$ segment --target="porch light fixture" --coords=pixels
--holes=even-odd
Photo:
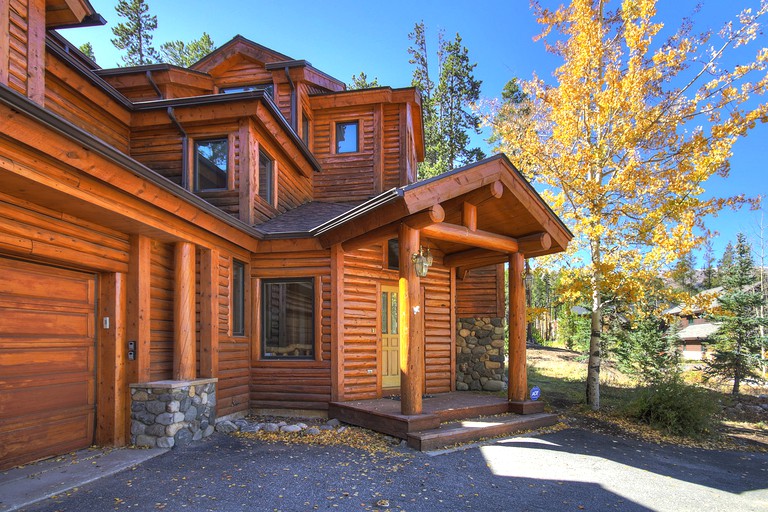
[[[433,258],[430,249],[420,245],[419,252],[412,255],[412,260],[414,263],[417,276],[421,278],[426,276],[428,272],[428,268],[433,264]]]

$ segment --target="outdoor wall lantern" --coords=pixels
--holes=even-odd
[[[421,278],[426,276],[428,272],[428,268],[433,264],[433,258],[430,249],[420,246],[418,253],[412,255],[412,260],[414,263],[415,269],[417,276]]]

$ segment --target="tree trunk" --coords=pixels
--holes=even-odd
[[[594,240],[591,244],[591,256],[593,266],[591,279],[592,297],[591,327],[586,394],[586,400],[593,410],[597,411],[600,407],[600,368],[601,364],[600,339],[602,328],[602,313],[600,269],[601,254],[599,241]]]

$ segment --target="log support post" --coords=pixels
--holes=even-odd
[[[174,260],[175,264],[174,285],[174,368],[173,376],[175,380],[190,380],[195,378],[195,255],[195,245],[188,242],[178,242],[175,246]]]
[[[399,229],[399,257],[400,261],[399,286],[400,356],[401,384],[401,413],[407,415],[422,414],[422,394],[424,387],[424,348],[423,313],[421,309],[421,288],[412,257],[419,250],[420,238],[419,230],[413,229],[403,222]]]
[[[219,261],[219,252],[218,248],[202,249],[200,264],[200,337],[201,342],[200,359],[200,377],[209,378],[218,377],[219,363],[219,303],[218,284],[220,268]]]
[[[543,411],[543,402],[535,402],[527,399],[528,392],[526,360],[526,309],[524,280],[525,262],[524,254],[518,252],[510,255],[509,260],[509,363],[508,389],[509,411],[520,414],[529,414]]]

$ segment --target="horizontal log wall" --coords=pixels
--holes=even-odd
[[[325,410],[331,398],[331,333],[330,329],[331,313],[330,251],[313,251],[315,252],[258,254],[253,256],[251,263],[251,274],[255,278],[319,277],[321,285],[320,293],[316,290],[315,295],[321,297],[321,304],[316,304],[315,314],[321,314],[314,324],[320,326],[320,358],[312,361],[280,361],[258,360],[255,355],[258,351],[254,348],[262,341],[254,336],[253,347],[250,403],[252,408],[283,408]],[[259,279],[254,279],[254,293],[258,293]],[[254,318],[260,318],[258,312]]]
[[[22,200],[0,192],[0,252],[7,254],[43,262],[93,271],[128,272],[129,244],[127,235],[101,227],[66,214]]]
[[[484,317],[505,318],[504,269],[504,264],[485,267],[470,270],[464,279],[457,279],[456,284],[457,291],[456,296],[456,313],[458,318]]]
[[[45,104],[47,108],[84,130],[97,136],[105,142],[126,153],[129,151],[130,130],[129,132],[130,113],[122,106],[70,68],[54,54],[46,53],[46,79]]]
[[[345,255],[344,296],[344,397],[348,400],[377,398],[379,391],[380,315],[380,285],[397,285],[399,272],[383,268],[383,248],[377,245],[354,251]],[[450,271],[441,265],[441,253],[433,251],[435,263],[429,270],[428,275],[420,280],[424,291],[425,353],[426,366],[425,370],[426,392],[431,393],[451,391],[454,338],[450,278]]]
[[[400,105],[392,105],[391,104],[383,106],[383,142],[382,146],[383,158],[383,191],[403,185],[401,181],[401,126]]]
[[[223,416],[247,411],[249,407],[250,347],[250,337],[238,337],[232,336],[231,322],[231,298],[232,294],[231,279],[233,257],[221,253],[219,263],[219,280],[218,284],[219,312],[219,363],[217,397],[217,416]],[[249,279],[246,279],[246,294]]]
[[[2,74],[4,83],[21,94],[27,95],[29,43],[29,0],[6,0],[0,8],[5,11],[1,17],[5,26],[0,27],[0,37],[9,39],[0,46],[5,50],[0,57],[4,60],[0,64],[3,70]]]
[[[314,176],[315,200],[336,202],[363,201],[375,195],[376,191],[374,171],[374,108],[368,104],[363,106],[315,111],[314,116],[313,145],[314,153],[321,165],[322,171]],[[335,155],[335,130],[336,122],[359,121],[359,152]]]
[[[151,278],[150,345],[150,381],[173,379],[174,299],[174,248],[172,244],[167,244],[155,240],[151,241]]]

